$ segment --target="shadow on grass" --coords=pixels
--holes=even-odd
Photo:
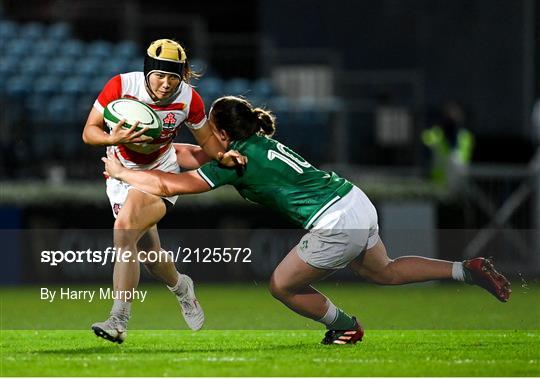
[[[228,346],[224,346],[219,348],[189,347],[169,348],[161,348],[155,345],[152,349],[152,354],[161,353],[179,354],[180,353],[206,353],[235,352],[266,351],[273,351],[302,350],[308,347],[319,346],[315,343],[300,343],[296,344],[277,344],[269,346],[256,346],[241,348],[236,348]],[[27,351],[27,353],[40,354],[49,354],[53,355],[60,354],[99,354],[108,353],[131,354],[148,354],[148,347],[143,346],[113,345],[111,342],[110,346],[103,346],[72,348],[66,348],[39,350],[39,349]]]

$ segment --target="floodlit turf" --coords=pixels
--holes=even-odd
[[[128,341],[120,346],[94,338],[86,331],[3,331],[2,375],[9,376],[145,376],[413,376],[539,376],[539,332],[496,331],[368,331],[365,341],[355,346],[324,346],[318,344],[322,333],[313,331],[197,331],[132,331]]]
[[[385,287],[345,284],[329,284],[320,287],[349,312],[360,317],[367,329],[364,341],[354,346],[324,346],[319,344],[324,332],[318,325],[293,314],[267,294],[263,285],[198,285],[198,293],[207,315],[207,330],[196,332],[185,330],[163,330],[185,328],[178,312],[174,297],[161,287],[142,284],[150,291],[146,303],[135,304],[128,338],[122,346],[96,338],[88,328],[89,323],[106,318],[110,304],[104,300],[91,303],[66,301],[49,304],[39,301],[39,287],[2,288],[0,375],[5,376],[540,376],[540,305],[537,286],[515,288],[511,303],[501,304],[479,289],[465,285]],[[68,328],[78,330],[45,330]]]

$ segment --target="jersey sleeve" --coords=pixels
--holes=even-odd
[[[122,92],[122,83],[120,75],[116,75],[107,82],[94,103],[94,107],[103,113],[105,107],[112,101],[121,98]]]
[[[216,188],[226,184],[234,185],[238,177],[235,169],[226,167],[220,166],[218,162],[214,160],[207,163],[200,167],[197,171],[200,176],[213,188]]]
[[[201,128],[204,124],[206,120],[205,107],[202,99],[200,95],[196,91],[196,90],[192,88],[192,96],[188,115],[186,121],[186,125],[191,129],[195,130]]]

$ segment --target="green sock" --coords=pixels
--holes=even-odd
[[[475,284],[474,280],[470,271],[470,270],[464,267],[463,266],[464,282],[471,285]]]
[[[331,324],[326,327],[330,330],[346,330],[353,329],[356,323],[354,319],[342,310],[338,308],[337,311],[337,316],[335,320],[332,324]]]

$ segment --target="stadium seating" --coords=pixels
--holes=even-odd
[[[67,123],[72,125],[76,133],[67,133],[63,138],[75,138],[75,141],[65,141],[65,145],[73,147],[80,142],[80,128],[99,92],[111,77],[122,72],[141,71],[143,67],[140,48],[132,41],[123,40],[116,43],[100,40],[85,42],[75,37],[68,23],[60,22],[49,25],[34,22],[23,24],[0,18],[0,51],[3,57],[0,61],[0,97],[4,96],[22,108],[20,113],[28,115],[28,121],[39,123]],[[325,127],[333,110],[332,106],[322,108],[309,98],[295,101],[279,95],[268,78],[260,78],[253,80],[237,77],[226,80],[213,71],[203,59],[192,59],[190,63],[194,71],[203,74],[202,78],[192,82],[208,107],[217,98],[224,95],[238,95],[248,97],[254,105],[271,108],[278,117],[280,137],[291,141],[300,135],[307,143],[318,147],[318,142],[310,139],[310,127]],[[31,145],[39,149],[41,155],[59,145],[53,143],[51,134],[39,133],[31,137],[36,140]],[[315,155],[317,149],[313,148],[308,150]]]

